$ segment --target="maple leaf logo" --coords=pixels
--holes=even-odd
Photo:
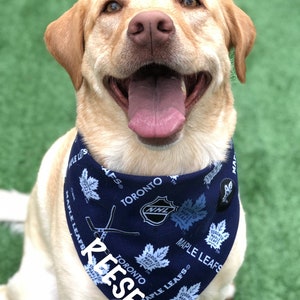
[[[163,268],[168,266],[170,262],[169,260],[165,258],[169,250],[169,246],[158,248],[155,252],[153,245],[151,244],[147,244],[142,254],[135,258],[138,264],[145,269],[145,270],[150,272],[154,270],[159,268]]]
[[[84,268],[85,270],[92,280],[96,285],[100,284],[104,284],[103,283],[102,279],[104,275],[106,275],[109,271],[110,267],[107,263],[101,270],[101,274],[100,274],[94,270],[94,268],[97,263],[96,259],[93,255],[92,260],[92,262],[87,264],[88,265],[84,265]]]
[[[82,191],[85,197],[87,202],[92,199],[96,200],[100,200],[100,198],[97,192],[94,191],[98,189],[98,185],[99,181],[97,179],[88,176],[88,172],[87,169],[84,169],[80,178],[79,178]]]
[[[207,215],[206,204],[206,199],[204,194],[202,194],[195,202],[195,203],[190,199],[186,200],[180,208],[175,212],[171,215],[171,220],[175,222],[175,226],[180,228],[182,230],[189,230],[189,229],[194,223],[204,219]]]
[[[172,300],[196,300],[199,295],[199,291],[201,284],[202,283],[199,283],[194,285],[189,288],[185,286],[181,288],[177,296],[176,297],[171,299]]]
[[[207,237],[205,240],[210,247],[216,249],[216,250],[220,250],[222,243],[229,238],[230,234],[226,232],[225,233],[226,227],[226,220],[224,220],[217,225],[214,223],[211,224],[208,236]]]

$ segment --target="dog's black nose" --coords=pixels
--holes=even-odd
[[[159,11],[151,11],[149,12],[143,12],[138,14],[130,21],[127,32],[130,39],[136,44],[140,46],[145,46],[151,48],[161,45],[167,42],[175,31],[174,23],[170,17],[164,13]]]

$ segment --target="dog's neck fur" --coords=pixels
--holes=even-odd
[[[233,107],[233,99],[229,83],[220,88],[211,90],[199,101],[190,114],[179,139],[173,144],[166,146],[151,146],[143,144],[138,138],[135,133],[128,128],[128,121],[126,115],[123,111],[107,93],[106,90],[94,91],[86,87],[77,92],[78,106],[77,128],[83,136],[86,143],[95,160],[109,169],[128,174],[155,176],[160,175],[167,175],[184,174],[201,170],[216,161],[224,161],[235,127],[236,113]],[[90,107],[96,108],[97,112],[90,113]],[[92,116],[100,116],[93,120]]]

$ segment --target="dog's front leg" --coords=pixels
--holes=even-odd
[[[7,285],[2,287],[0,291],[0,299],[4,300],[8,299],[13,300],[31,300],[36,299],[53,300],[58,299],[55,277],[53,273],[53,265],[43,236],[41,233],[43,229],[40,222],[40,216],[38,212],[39,209],[37,203],[37,193],[35,188],[32,193],[29,205],[29,211],[27,220],[25,225],[24,252],[19,271],[10,279]]]

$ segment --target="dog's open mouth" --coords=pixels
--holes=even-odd
[[[155,64],[151,64],[143,67],[127,79],[121,80],[111,77],[106,77],[104,81],[107,87],[117,103],[123,108],[128,115],[129,121],[129,127],[140,137],[144,139],[168,139],[180,132],[184,125],[186,117],[188,113],[196,102],[200,99],[207,89],[211,81],[211,75],[207,72],[202,72],[191,75],[182,75],[165,66]]]

